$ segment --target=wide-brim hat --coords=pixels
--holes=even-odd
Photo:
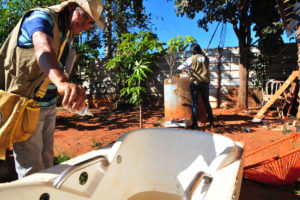
[[[103,9],[103,7],[102,0],[62,0],[62,3],[58,5],[52,6],[50,8],[58,12],[64,8],[69,4],[71,3],[75,3],[79,5],[81,8],[85,10],[85,12],[89,14],[93,19],[100,29],[102,29],[105,27],[103,18],[101,16]]]

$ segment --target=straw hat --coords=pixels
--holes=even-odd
[[[101,30],[102,29],[104,28],[104,21],[102,17],[101,16],[103,9],[103,7],[102,0],[62,0],[62,3],[58,5],[53,6],[49,7],[57,12],[61,11],[64,8],[70,3],[76,3],[90,15]]]

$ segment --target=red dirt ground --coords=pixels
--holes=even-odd
[[[56,131],[54,135],[54,144],[55,155],[66,153],[71,157],[77,156],[95,149],[103,147],[117,140],[123,133],[139,128],[139,114],[137,110],[131,110],[127,109],[121,110],[112,110],[107,107],[103,107],[99,109],[90,109],[95,117],[81,117],[58,108],[57,119],[57,124]],[[283,121],[278,118],[274,112],[269,112],[265,119],[265,124],[252,122],[253,117],[259,111],[256,109],[241,111],[233,109],[213,109],[216,123],[218,127],[210,129],[205,125],[198,130],[224,135],[236,141],[243,142],[245,154],[258,148],[287,136],[281,129]],[[245,179],[243,179],[240,197],[240,200],[295,200],[300,198],[294,195],[290,186],[286,187],[276,187],[259,183]],[[163,127],[164,119],[164,111],[162,107],[158,109],[144,109],[143,116],[143,128],[153,128]]]

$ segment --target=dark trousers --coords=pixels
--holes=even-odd
[[[209,98],[209,83],[207,82],[195,83],[197,82],[192,82],[190,85],[191,94],[192,102],[192,110],[193,124],[197,124],[198,114],[197,110],[198,106],[198,100],[199,92],[200,92],[202,97],[205,108],[208,115],[208,119],[210,123],[213,123],[213,116],[212,109],[210,105]]]

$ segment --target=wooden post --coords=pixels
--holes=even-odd
[[[280,12],[280,15],[282,19],[284,27],[286,28],[287,27],[287,23],[286,14],[285,14],[283,2],[281,0],[277,0],[278,7]]]
[[[260,121],[264,116],[264,114],[267,110],[277,99],[287,88],[300,74],[300,73],[299,69],[298,71],[293,71],[292,73],[284,83],[277,91],[269,101],[263,107],[255,116],[253,120],[254,121]]]

